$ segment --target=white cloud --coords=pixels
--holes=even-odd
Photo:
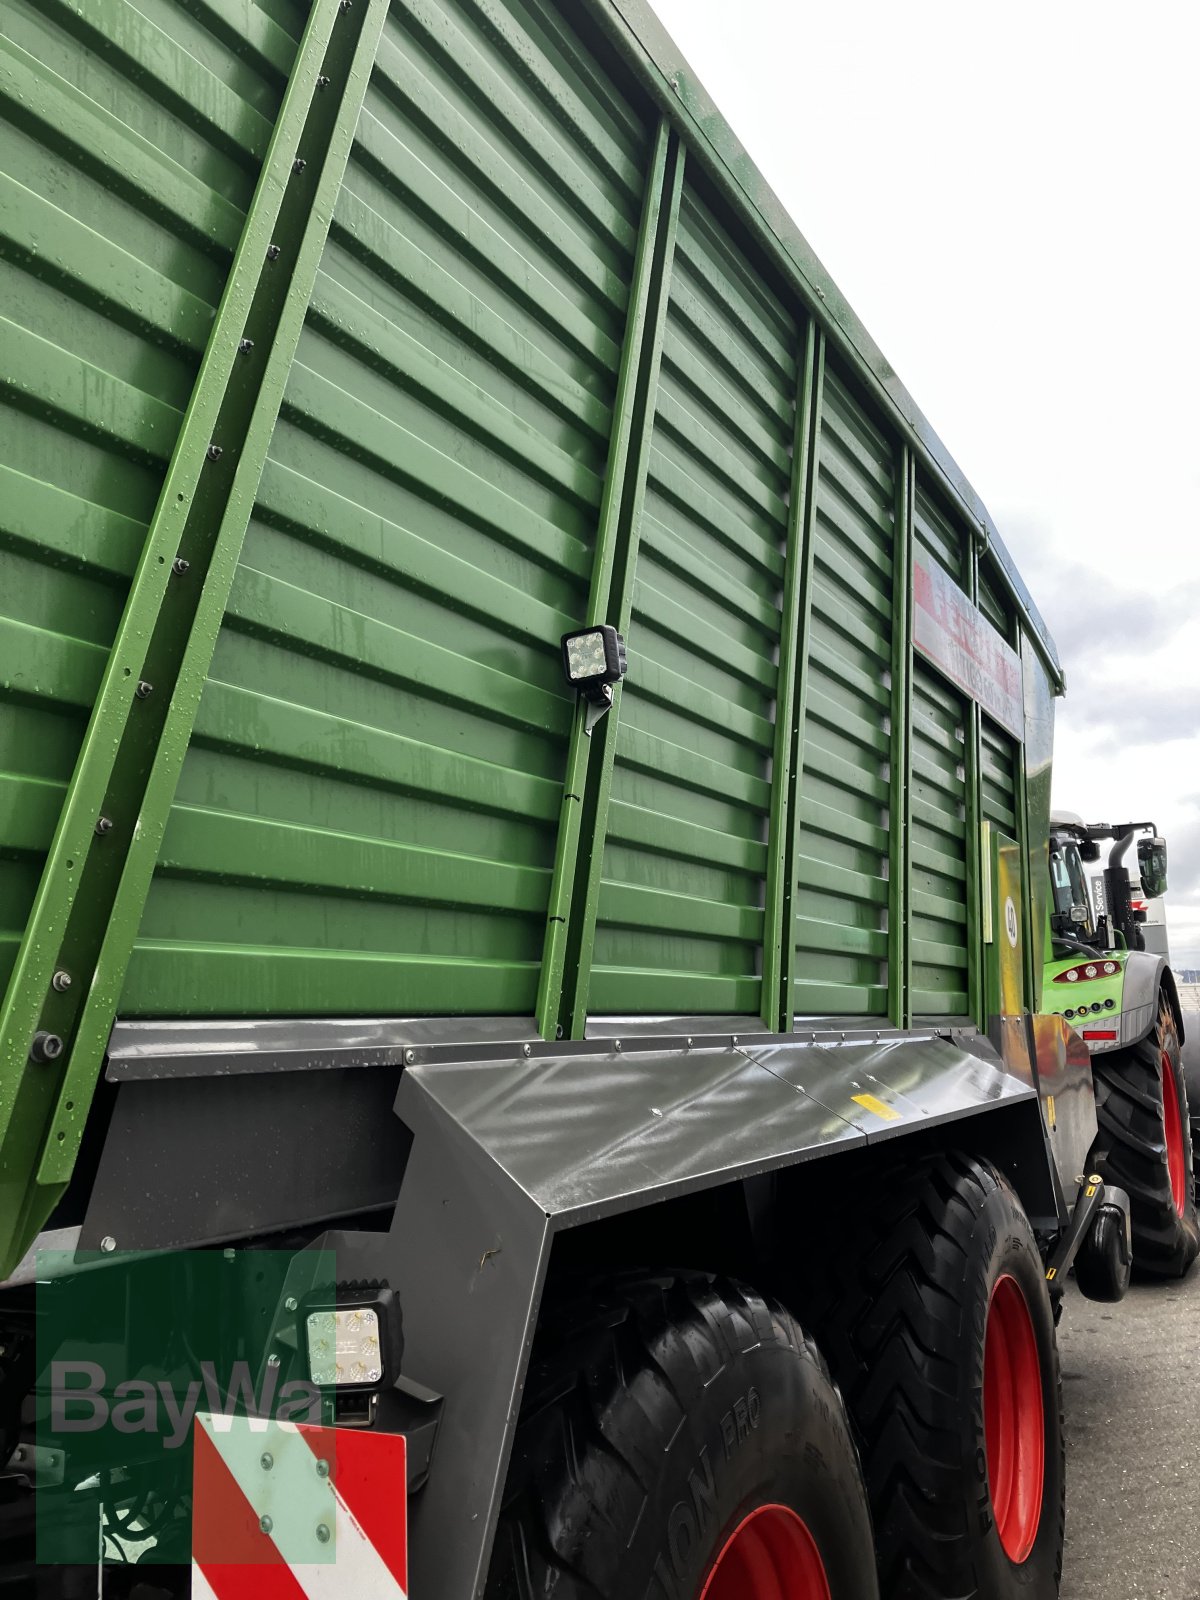
[[[1069,696],[1058,707],[1055,800],[1090,817],[1153,814],[1171,842],[1173,890],[1168,898],[1173,954],[1179,964],[1200,965],[1200,472],[1200,312],[1196,180],[1200,117],[1194,65],[1200,56],[1200,6],[1167,0],[1136,12],[1110,3],[1013,1],[1004,7],[965,6],[955,0],[842,0],[838,6],[798,6],[767,0],[653,0],[658,15],[989,508],[1050,626],[1060,632]]]

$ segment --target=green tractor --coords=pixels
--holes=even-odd
[[[1051,888],[1042,1009],[1066,1018],[1091,1052],[1099,1131],[1092,1157],[1093,1169],[1130,1196],[1133,1260],[1143,1273],[1181,1277],[1200,1251],[1200,1228],[1193,1189],[1193,1141],[1183,1060],[1184,1020],[1176,981],[1165,955],[1145,950],[1140,913],[1132,904],[1131,877],[1123,862],[1134,843],[1142,893],[1152,900],[1167,890],[1167,847],[1153,823],[1088,824],[1070,813],[1051,816],[1049,855]],[[1106,846],[1107,860],[1098,881],[1103,891],[1092,896],[1087,868],[1099,862]]]

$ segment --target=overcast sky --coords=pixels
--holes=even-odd
[[[840,0],[834,5],[757,0],[652,0],[664,24],[991,512],[1058,644],[1069,687],[1057,710],[1055,804],[1101,821],[1153,817],[1168,838],[1171,866],[1168,917],[1175,965],[1200,966],[1200,340],[1200,93],[1200,6],[1176,0],[1136,8],[1076,0],[1011,0],[988,6],[943,0]]]

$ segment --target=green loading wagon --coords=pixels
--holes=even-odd
[[[1125,1196],[1079,1182],[1097,1131],[1088,1053],[1061,1016],[1041,1016],[1053,699],[1064,683],[1053,645],[987,513],[647,9],[627,0],[3,0],[0,73],[0,1092],[0,1343],[30,1338],[39,1241],[70,1256],[41,1297],[71,1293],[72,1264],[107,1257],[132,1283],[167,1251],[183,1282],[195,1251],[282,1245],[304,1280],[311,1246],[339,1257],[329,1317],[369,1281],[403,1319],[403,1413],[367,1406],[369,1424],[408,1437],[412,1592],[417,1600],[561,1594],[717,1596],[721,1550],[758,1538],[839,1600],[874,1593],[868,1499],[883,1583],[934,1536],[887,1521],[886,1413],[860,1392],[851,1307],[876,1291],[838,1276],[899,1218],[957,1206],[966,1260],[989,1228],[1007,1227],[1023,1268],[978,1267],[996,1338],[1030,1357],[1045,1434],[1022,1432],[972,1488],[949,1444],[945,1469],[992,1509],[934,1561],[947,1593],[1003,1598],[1018,1567],[1037,1600],[1055,1593],[1061,1538],[1051,1297],[1081,1243],[1128,1276]],[[686,1325],[717,1360],[725,1327],[771,1324],[781,1355],[712,1417],[694,1408],[696,1460],[736,1459],[722,1420],[791,1360],[797,1419],[833,1402],[792,1316],[818,1335],[864,1440],[863,1473],[839,1420],[825,1441],[860,1557],[831,1555],[808,1479],[777,1489],[792,1520],[729,1519],[760,1491],[713,1468],[686,1550],[664,1534],[694,1467],[668,1466],[625,1553],[565,1493],[519,1402],[536,1333],[531,1395],[580,1274],[647,1371]],[[564,676],[562,636],[604,627],[624,638],[629,671],[598,701]],[[1001,1505],[994,1477],[1037,1457],[1045,1502]],[[798,1436],[746,1428],[767,1480]],[[11,1383],[0,1458],[34,1443]],[[565,1345],[574,1372],[597,1360],[586,1339]],[[942,1290],[932,1278],[905,1313],[919,1319]]]

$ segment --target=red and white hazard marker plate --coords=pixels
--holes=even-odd
[[[407,1588],[405,1437],[219,1415],[197,1414],[194,1437],[192,1600],[405,1600]]]

